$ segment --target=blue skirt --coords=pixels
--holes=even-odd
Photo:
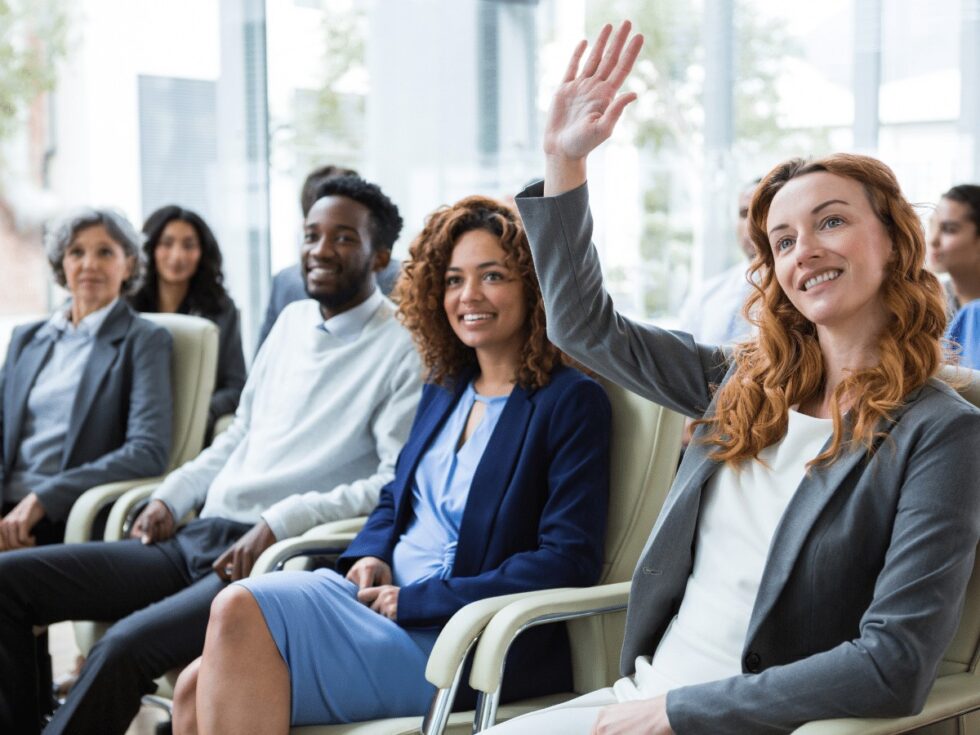
[[[291,725],[344,723],[390,717],[423,715],[436,689],[423,677],[428,657],[438,635],[438,630],[407,630],[356,600],[357,586],[331,570],[318,570],[314,572],[278,572],[240,581],[258,602],[272,636],[289,670],[291,686]]]

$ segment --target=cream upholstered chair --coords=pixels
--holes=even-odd
[[[610,503],[602,584],[620,587],[626,585],[671,484],[678,460],[684,418],[603,380],[612,405],[612,450]],[[473,712],[449,714],[467,655],[489,620],[505,606],[528,595],[523,593],[478,601],[457,612],[442,631],[431,654],[425,676],[438,690],[423,724],[417,716],[341,725],[300,727],[290,730],[296,735],[394,735],[401,733],[471,732]],[[618,650],[623,636],[625,593],[614,614],[572,624],[573,658],[577,688],[593,688],[618,670]],[[506,718],[553,704],[575,695],[571,692],[500,707],[498,716]],[[270,548],[257,563],[263,569],[273,568],[290,555],[290,545],[297,541],[285,541]],[[296,548],[306,551],[331,540],[323,533],[316,542],[299,540]],[[353,534],[346,530],[332,538],[337,547],[346,546]],[[582,595],[599,588],[568,590]]]
[[[173,404],[172,443],[168,472],[193,458],[200,452],[203,442],[210,398],[216,377],[218,342],[218,329],[214,323],[204,318],[175,314],[142,314],[145,318],[168,329],[174,339],[171,366]],[[157,484],[163,478],[157,477],[110,483],[90,489],[81,496],[72,507],[66,526],[65,542],[84,542],[92,539],[92,527],[100,513],[129,491]],[[75,639],[84,655],[104,632],[104,625],[87,621],[75,622]],[[105,528],[113,528],[115,511],[114,504]]]
[[[967,591],[964,613],[959,628],[940,665],[938,678],[922,712],[916,716],[888,719],[852,718],[811,722],[797,729],[795,735],[888,735],[915,731],[921,735],[980,735],[980,553]],[[584,614],[591,623],[592,616],[626,603],[628,596],[628,583],[581,591],[571,590],[533,594],[504,608],[486,626],[477,649],[470,679],[471,686],[485,694],[477,713],[475,732],[487,728],[494,720],[492,693],[498,690],[504,654],[516,633],[529,626],[565,617],[573,619]],[[963,369],[944,368],[940,376],[954,385],[967,400],[980,408],[980,372]],[[575,689],[580,692],[607,686],[619,675],[609,664],[603,669],[597,667],[592,672],[575,669]],[[621,640],[613,641],[610,636],[605,656],[618,655]],[[602,652],[594,651],[596,661],[602,657]]]

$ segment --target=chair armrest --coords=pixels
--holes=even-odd
[[[156,478],[156,480],[139,485],[124,493],[113,505],[107,521],[104,537],[105,541],[115,541],[124,538],[123,531],[125,522],[134,506],[149,496],[157,488],[164,478]]]
[[[498,690],[502,676],[505,658],[514,639],[527,628],[537,625],[621,611],[626,608],[631,583],[629,581],[584,588],[562,588],[528,593],[500,610],[487,624],[477,647],[469,680],[471,686],[479,692],[493,693]]]
[[[301,536],[282,540],[267,548],[253,566],[252,575],[262,574],[279,569],[289,560],[301,556],[324,555],[343,552],[363,526],[367,519],[363,516],[334,521],[321,524],[307,531]]]
[[[975,710],[980,709],[980,677],[969,672],[941,677],[937,679],[922,711],[917,715],[895,718],[843,718],[810,722],[795,730],[793,735],[895,735],[908,732],[953,717]]]
[[[425,674],[427,680],[440,689],[448,689],[451,685],[459,665],[475,640],[480,636],[488,622],[501,610],[510,604],[538,592],[526,592],[487,598],[470,603],[456,612],[442,629],[430,654]]]
[[[352,532],[346,532],[328,536],[314,537],[305,536],[286,539],[273,544],[262,553],[253,566],[250,576],[256,576],[277,570],[287,561],[298,556],[308,556],[334,554],[342,553],[354,538],[356,534]]]
[[[64,543],[74,543],[90,541],[92,527],[99,513],[107,506],[114,503],[127,492],[136,487],[148,484],[155,485],[163,478],[141,478],[132,480],[121,481],[99,485],[88,490],[81,495],[73,505],[66,523]]]

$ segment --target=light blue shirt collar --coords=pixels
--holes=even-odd
[[[63,308],[56,311],[47,322],[44,329],[46,333],[59,336],[66,334],[71,335],[94,337],[98,332],[110,312],[119,300],[118,297],[105,306],[87,315],[76,326],[70,321],[70,314],[71,306],[70,302]]]
[[[375,288],[374,292],[362,303],[322,322],[318,327],[329,334],[339,339],[346,341],[356,339],[383,301],[383,297],[379,289]]]

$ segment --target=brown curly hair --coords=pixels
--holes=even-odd
[[[518,384],[527,389],[540,388],[548,383],[551,372],[563,361],[563,354],[547,339],[544,307],[526,234],[516,211],[500,202],[483,196],[469,196],[450,206],[443,207],[430,214],[423,229],[413,242],[396,288],[399,317],[412,334],[420,352],[430,382],[449,386],[460,375],[477,365],[475,350],[462,343],[453,330],[444,311],[445,275],[455,245],[465,233],[476,230],[484,230],[497,237],[505,254],[505,265],[520,276],[527,307],[526,333],[515,378]]]
[[[836,154],[811,162],[795,158],[777,166],[760,182],[750,206],[750,234],[757,250],[750,268],[750,279],[755,285],[743,311],[758,328],[758,337],[735,348],[736,371],[718,391],[715,414],[702,422],[712,427],[705,442],[716,446],[715,460],[733,462],[756,457],[760,451],[785,436],[789,407],[815,395],[825,386],[824,363],[814,324],[797,311],[776,281],[773,255],[766,233],[766,222],[773,197],[789,180],[815,172],[826,172],[861,183],[873,210],[890,235],[895,252],[882,286],[889,321],[878,341],[879,363],[848,375],[836,388],[832,397],[833,441],[810,465],[836,460],[851,441],[871,452],[880,427],[902,403],[905,396],[936,374],[944,360],[942,338],[946,323],[945,305],[940,284],[934,275],[924,269],[925,243],[919,216],[902,194],[893,172],[879,160],[855,154]],[[852,400],[847,438],[839,407],[845,398]]]

